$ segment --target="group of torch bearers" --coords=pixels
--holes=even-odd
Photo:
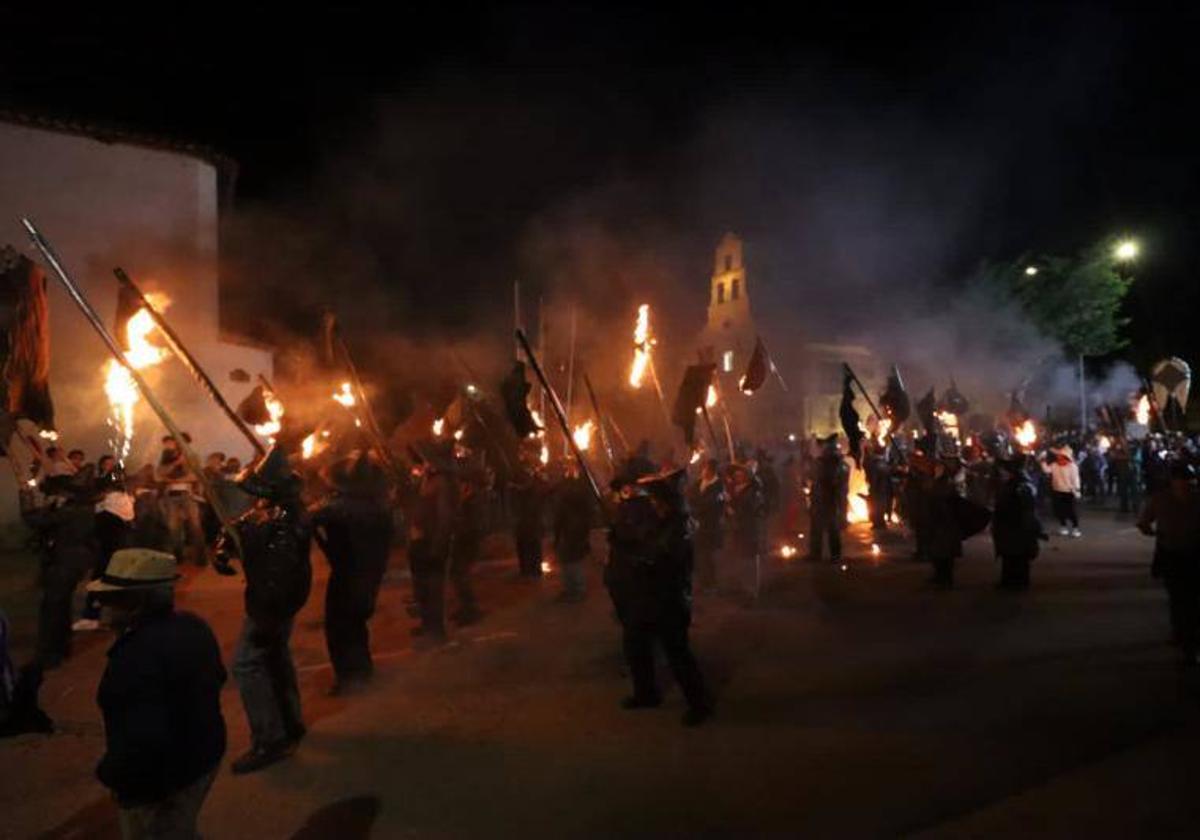
[[[245,616],[232,667],[251,728],[251,748],[232,763],[236,773],[256,771],[291,755],[306,734],[289,639],[312,585],[311,543],[316,540],[330,566],[324,623],[336,694],[352,693],[369,682],[373,669],[368,627],[397,535],[406,544],[418,644],[437,644],[447,638],[446,597],[451,587],[458,606],[450,619],[462,628],[483,617],[471,579],[500,500],[513,532],[520,576],[540,578],[547,523],[567,603],[584,600],[593,529],[605,525],[610,545],[603,578],[623,630],[623,649],[634,688],[625,708],[652,708],[663,702],[654,673],[654,647],[661,647],[687,704],[684,724],[700,725],[713,713],[714,702],[688,642],[694,568],[701,590],[717,591],[722,557],[732,557],[749,601],[759,599],[771,536],[783,535],[782,561],[796,554],[790,538],[807,538],[809,559],[844,565],[842,533],[849,522],[869,522],[877,538],[902,521],[914,537],[916,557],[933,565],[935,585],[949,589],[964,540],[991,526],[1003,587],[1025,589],[1042,539],[1039,484],[1047,484],[1063,529],[1074,519],[1080,464],[1101,455],[1130,505],[1141,473],[1149,493],[1187,479],[1149,515],[1145,528],[1157,520],[1164,563],[1200,544],[1186,518],[1200,509],[1188,472],[1196,455],[1184,439],[1161,436],[1134,443],[1111,409],[1101,413],[1101,430],[1092,438],[1038,450],[1038,427],[1016,398],[1004,423],[988,432],[968,434],[962,421],[969,407],[953,383],[939,400],[932,390],[914,406],[895,367],[877,404],[847,365],[840,416],[844,435],[793,443],[780,474],[769,452],[736,444],[726,414],[721,435],[710,414],[720,403],[712,363],[689,367],[670,419],[683,430],[690,455],[684,463],[651,460],[648,445],[631,448],[584,376],[591,410],[569,415],[523,331],[515,331],[522,358],[499,388],[500,412],[470,383],[426,431],[399,448],[384,440],[353,362],[330,317],[323,332],[329,357],[339,361],[314,417],[288,411],[281,394],[265,379],[235,411],[150,300],[118,269],[118,279],[200,385],[244,435],[256,454],[243,470],[218,461],[201,466],[184,434],[140,375],[136,348],[109,335],[44,238],[27,222],[34,244],[113,353],[114,360],[168,428],[163,457],[146,482],[125,481],[120,456],[104,459],[86,486],[45,449],[43,499],[29,504],[29,519],[45,534],[50,568],[42,634],[61,637],[62,611],[81,575],[93,569],[97,593],[136,587],[139,569],[159,569],[154,585],[173,585],[175,563],[191,546],[227,576],[240,564],[245,581]],[[649,375],[660,395],[647,307],[639,308],[630,384],[636,388]],[[97,511],[135,523],[124,539],[108,539],[99,562],[83,550],[97,526]],[[750,395],[774,369],[761,342],[740,387]],[[543,417],[529,406],[528,368],[544,396]],[[1176,570],[1174,590],[1200,594],[1200,576],[1183,585]],[[703,419],[712,448],[697,443],[696,417]],[[861,395],[872,411],[864,424],[854,404]],[[563,445],[563,458],[551,457],[555,428]],[[202,536],[200,509],[206,511],[209,533]],[[1196,635],[1181,630],[1193,654]]]

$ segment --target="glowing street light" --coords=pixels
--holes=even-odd
[[[1137,242],[1131,239],[1127,239],[1119,242],[1115,247],[1113,253],[1115,258],[1120,261],[1130,261],[1136,259],[1139,254],[1139,246]]]

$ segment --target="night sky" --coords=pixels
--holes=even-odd
[[[726,227],[745,232],[782,276],[822,281],[777,283],[772,302],[800,305],[827,284],[864,291],[876,284],[930,284],[948,294],[984,258],[1013,258],[1026,251],[1071,253],[1109,234],[1135,234],[1145,248],[1132,301],[1131,358],[1142,363],[1169,350],[1196,358],[1197,244],[1196,11],[1133,5],[890,6],[880,12],[852,3],[790,10],[787,18],[739,3],[719,12],[696,6],[654,11],[558,4],[548,7],[389,6],[388,14],[347,3],[321,12],[207,6],[186,14],[164,4],[136,14],[99,6],[49,17],[44,7],[28,4],[6,11],[6,45],[0,52],[0,108],[96,121],[209,144],[240,162],[235,213],[259,221],[225,236],[230,276],[255,273],[263,290],[276,292],[323,258],[318,241],[332,242],[324,257],[356,266],[373,302],[395,302],[397,313],[450,329],[465,329],[508,299],[499,289],[518,275],[547,286],[580,255],[547,254],[585,221],[639,256],[660,245],[667,274],[705,278],[712,244]],[[323,293],[314,290],[271,312],[282,322],[298,322]],[[283,267],[275,278],[250,267],[263,236]],[[265,300],[246,293],[232,295],[234,310],[258,311]],[[487,305],[456,307],[444,303],[446,288]]]

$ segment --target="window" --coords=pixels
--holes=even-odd
[[[732,280],[731,289],[731,299],[735,300],[739,299],[740,293],[740,279],[736,278]]]
[[[722,368],[724,372],[729,373],[733,372],[734,358],[734,353],[731,349],[723,353],[722,358]]]
[[[732,255],[727,253],[724,257],[724,268],[726,272],[732,270]]]
[[[725,302],[725,287],[724,283],[718,283],[716,287],[716,302],[720,304]]]

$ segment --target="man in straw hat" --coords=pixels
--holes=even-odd
[[[175,559],[171,554],[149,549],[132,548],[115,551],[104,574],[86,587],[111,614],[111,624],[119,635],[108,653],[108,662],[96,696],[105,722],[106,750],[97,768],[98,779],[111,790],[118,805],[122,834],[124,838],[195,837],[198,814],[226,749],[226,732],[218,695],[227,677],[214,633],[199,616],[174,610]]]

